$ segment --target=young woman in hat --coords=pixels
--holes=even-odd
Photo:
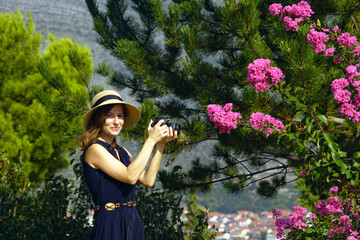
[[[140,240],[144,239],[144,235],[142,223],[136,208],[135,199],[136,184],[139,183],[148,186],[153,186],[160,164],[165,144],[177,137],[177,132],[166,126],[161,126],[163,120],[159,121],[154,127],[151,127],[152,120],[148,127],[148,136],[140,152],[135,158],[124,148],[117,145],[115,139],[122,129],[134,125],[140,118],[140,110],[132,104],[124,102],[119,94],[114,91],[109,90],[100,92],[92,99],[90,111],[86,113],[83,119],[83,126],[86,131],[84,135],[79,139],[79,149],[84,151],[82,157],[84,176],[91,193],[94,202],[96,206],[96,218],[91,235],[91,239],[118,240]],[[151,156],[150,162],[146,170],[146,168]]]

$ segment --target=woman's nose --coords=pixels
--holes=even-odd
[[[121,119],[122,118],[120,118],[117,116],[115,116],[114,119],[114,123],[119,123]]]

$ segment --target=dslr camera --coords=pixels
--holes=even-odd
[[[180,133],[181,129],[181,125],[177,123],[175,123],[169,122],[169,119],[164,117],[157,117],[153,120],[155,121],[151,124],[151,127],[154,127],[160,120],[164,120],[164,121],[161,126],[165,125],[169,127],[173,127],[172,128],[174,132],[176,129],[178,136]]]

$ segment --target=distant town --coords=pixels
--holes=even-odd
[[[268,211],[261,212],[259,215],[251,211],[237,211],[237,213],[230,214],[226,214],[218,212],[210,212],[208,215],[208,222],[210,226],[214,226],[218,231],[218,235],[215,239],[249,240],[276,240],[276,234],[275,219],[273,219],[273,213]],[[285,216],[289,216],[290,212],[289,210],[282,210]],[[184,213],[188,210],[185,208]],[[184,217],[184,222],[187,219]]]

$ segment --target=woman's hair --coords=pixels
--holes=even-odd
[[[102,127],[106,120],[108,114],[112,108],[112,107],[116,105],[117,104],[109,104],[98,108],[93,114],[89,122],[88,127],[84,135],[81,136],[78,141],[78,149],[82,151],[84,151],[89,145],[97,140],[100,136]],[[116,143],[114,138],[113,144],[112,142],[112,147],[115,147]],[[126,110],[124,106],[124,114],[126,117]]]

